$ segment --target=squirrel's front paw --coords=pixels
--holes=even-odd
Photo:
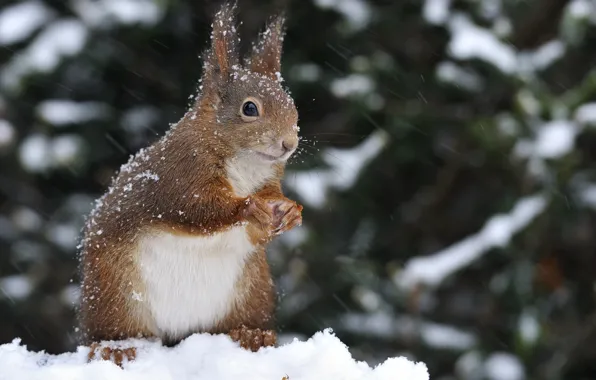
[[[243,213],[244,218],[250,222],[259,226],[261,230],[266,231],[270,231],[272,227],[272,219],[273,217],[271,208],[266,201],[258,197],[252,197],[247,200],[247,205]]]
[[[273,232],[276,236],[282,233],[302,224],[302,211],[303,207],[295,202],[286,198],[282,200],[276,201],[273,204],[273,224],[274,228]]]

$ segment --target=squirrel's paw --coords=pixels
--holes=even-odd
[[[262,347],[273,346],[276,344],[277,337],[275,331],[271,330],[264,330],[259,328],[251,329],[244,326],[231,330],[229,334],[233,341],[238,342],[242,348],[256,352]]]
[[[90,347],[90,351],[88,357],[88,361],[100,359],[114,362],[118,366],[122,367],[122,363],[126,360],[127,361],[133,361],[136,357],[136,350],[134,347],[126,348],[113,348],[108,346],[104,346],[99,343],[93,343]]]
[[[303,207],[295,202],[287,199],[275,203],[273,207],[273,222],[274,228],[273,232],[276,236],[280,234],[302,224],[302,211]]]
[[[257,224],[263,230],[269,230],[272,222],[272,214],[271,209],[267,203],[267,202],[257,197],[251,197],[247,202],[247,206],[244,210],[244,217],[251,222]]]

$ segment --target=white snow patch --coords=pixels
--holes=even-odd
[[[517,136],[520,131],[520,126],[518,122],[512,115],[507,113],[503,113],[496,116],[496,123],[497,127],[502,134],[506,136]]]
[[[70,5],[76,13],[85,23],[94,28],[102,27],[100,28],[110,27],[115,24],[130,25],[136,24],[145,25],[155,25],[163,18],[165,10],[161,1],[155,0],[73,0]]]
[[[593,1],[587,0],[573,0],[567,7],[567,11],[572,17],[577,18],[589,18],[593,13],[596,7]]]
[[[403,270],[394,276],[394,280],[398,286],[405,288],[412,288],[421,283],[431,286],[437,286],[447,277],[470,264],[492,248],[506,246],[514,234],[526,227],[534,218],[544,211],[547,205],[547,200],[544,195],[534,195],[520,199],[509,214],[501,214],[491,217],[485,224],[481,231],[432,255],[424,257],[416,257],[408,261]]]
[[[340,98],[356,95],[361,95],[370,93],[374,88],[374,82],[368,76],[361,74],[352,74],[346,77],[337,79],[331,82],[331,92],[336,96]]]
[[[566,47],[562,41],[554,40],[544,44],[532,51],[528,51],[520,52],[517,57],[518,63],[517,72],[522,75],[531,76],[536,72],[547,68],[560,58],[564,56]]]
[[[577,126],[572,122],[560,120],[556,120],[542,125],[538,130],[535,148],[535,153],[539,156],[545,158],[558,158],[563,156],[570,152],[573,149],[575,138],[578,132]]]
[[[385,104],[385,100],[382,96],[377,93],[371,93],[366,96],[365,101],[366,104],[368,108],[374,111],[377,111],[383,108]]]
[[[425,0],[423,8],[423,16],[425,20],[431,24],[440,25],[447,21],[449,14],[449,7],[452,0]]]
[[[316,334],[307,341],[296,340],[279,347],[262,349],[255,353],[242,349],[228,337],[223,335],[194,334],[175,347],[166,349],[157,342],[131,340],[119,344],[137,347],[137,360],[123,363],[123,369],[108,361],[94,361],[87,363],[88,348],[79,346],[76,352],[52,355],[41,352],[30,352],[18,339],[0,346],[0,367],[9,378],[27,380],[48,380],[69,378],[110,379],[118,380],[137,379],[151,380],[174,379],[184,380],[201,379],[235,380],[244,378],[259,379],[287,379],[314,380],[325,379],[364,380],[429,380],[428,370],[424,363],[410,361],[404,357],[392,357],[372,369],[367,363],[355,361],[345,345],[329,331],[325,330]]]
[[[469,349],[476,344],[476,337],[472,334],[452,326],[438,324],[427,322],[420,326],[420,332],[422,340],[426,345],[435,349],[457,351],[464,351]]]
[[[369,71],[371,67],[371,63],[370,59],[366,56],[362,55],[356,55],[349,60],[350,67],[353,71],[360,72],[364,72]]]
[[[72,284],[65,287],[60,293],[60,300],[65,304],[71,306],[73,306],[79,301],[80,297],[80,286]]]
[[[563,42],[558,40],[554,40],[549,42],[548,42],[539,47],[533,52],[527,56],[527,58],[532,66],[534,70],[541,70],[546,68],[559,59],[565,54],[565,46]]]
[[[596,209],[596,184],[582,184],[578,190],[578,197],[581,202],[586,205],[593,209]]]
[[[46,236],[48,240],[59,246],[65,250],[70,250],[74,249],[77,243],[79,236],[79,231],[74,225],[70,224],[55,223],[48,226],[46,230]]]
[[[293,66],[291,70],[291,75],[298,80],[308,82],[313,82],[318,80],[321,75],[321,71],[320,67],[313,63],[304,63],[302,64],[298,64]]]
[[[56,126],[61,126],[70,124],[83,123],[93,120],[106,118],[110,114],[110,109],[106,104],[98,102],[78,102],[67,100],[47,100],[40,103],[37,108],[37,112],[40,117],[47,122]]]
[[[294,332],[286,332],[284,333],[279,333],[277,338],[278,344],[280,346],[292,343],[295,339],[300,340],[308,340],[308,336],[306,336],[302,334]]]
[[[19,153],[19,158],[22,165],[25,170],[35,173],[38,172],[42,172],[50,166],[50,141],[46,136],[38,133],[34,133],[27,137],[20,146]]]
[[[519,139],[513,149],[513,155],[522,158],[533,158],[532,164],[537,165],[542,164],[535,159],[556,159],[564,156],[573,150],[576,136],[580,132],[580,128],[576,123],[566,120],[553,120],[540,125],[535,130],[535,135],[533,140],[529,139]]]
[[[528,344],[532,344],[536,342],[539,337],[540,333],[540,326],[537,319],[534,311],[529,310],[525,310],[520,317],[518,324],[519,333],[523,341]]]
[[[582,105],[575,110],[575,114],[574,118],[577,122],[581,124],[585,124],[596,125],[596,102],[587,103]]]
[[[160,20],[163,15],[163,8],[159,6],[160,1],[150,0],[104,0],[103,3],[106,11],[112,16],[118,19],[119,22],[123,24],[141,24],[154,25]]]
[[[12,212],[11,217],[12,223],[14,227],[16,227],[22,231],[32,232],[38,230],[42,226],[43,222],[40,215],[35,211],[27,207],[20,207]]]
[[[510,37],[513,30],[513,27],[510,19],[506,17],[502,16],[496,19],[493,24],[492,29],[497,37],[502,38],[506,38]]]
[[[288,173],[286,177],[286,182],[288,186],[298,193],[303,202],[313,207],[320,207],[324,204],[327,192],[329,188],[334,188],[342,190],[346,190],[352,186],[358,177],[360,172],[373,158],[377,156],[386,145],[389,139],[389,135],[384,130],[377,130],[370,135],[366,140],[356,147],[349,149],[326,148],[322,153],[322,159],[331,167],[328,169],[318,169],[314,170]]]
[[[288,186],[297,192],[302,201],[310,206],[319,208],[323,206],[326,200],[327,191],[331,181],[332,174],[325,170],[318,169],[299,172],[292,172],[286,179]]]
[[[478,91],[482,89],[483,85],[482,78],[472,71],[460,67],[453,62],[445,61],[437,64],[436,73],[438,79],[444,82],[452,84],[455,86],[463,88],[470,91]]]
[[[486,377],[490,380],[521,380],[525,379],[525,373],[523,365],[517,357],[508,353],[497,352],[490,355],[485,361],[484,368]]]
[[[525,114],[533,116],[537,116],[541,110],[541,105],[537,98],[535,94],[531,92],[527,89],[522,89],[515,95],[518,101]]]
[[[403,322],[403,318],[396,317],[384,311],[378,311],[373,313],[348,313],[342,316],[338,325],[343,329],[359,335],[381,337],[388,339],[392,339],[399,336],[402,332],[401,328],[408,324]]]
[[[33,173],[39,173],[55,167],[68,165],[74,162],[81,154],[84,148],[84,141],[80,136],[73,134],[69,134],[61,135],[51,139],[44,135],[39,133],[34,133],[26,138],[20,146],[19,154],[19,158],[24,169]]]
[[[18,54],[6,65],[1,78],[2,85],[12,90],[17,88],[22,78],[32,73],[37,72],[47,73],[51,72],[57,68],[63,57],[73,56],[80,52],[86,43],[88,32],[84,25],[76,19],[62,19],[49,24],[29,45],[21,54]]]
[[[375,130],[366,140],[356,147],[351,149],[345,149],[329,148],[324,151],[324,161],[334,168],[335,176],[332,184],[339,189],[348,189],[353,185],[362,169],[367,163],[378,155],[388,141],[389,136],[384,130]]]
[[[26,298],[31,292],[33,288],[32,284],[30,280],[27,276],[23,275],[12,275],[0,279],[0,293],[13,300],[18,300]],[[5,366],[0,365],[0,368],[4,368]]]
[[[8,146],[11,145],[14,140],[15,136],[15,134],[14,127],[7,121],[3,119],[0,119],[0,148],[3,148]]]
[[[33,0],[31,1],[24,1],[4,8],[0,14],[0,45],[8,45],[20,42],[30,36],[36,30],[53,17],[53,12],[41,2]]]
[[[483,18],[492,19],[496,18],[502,14],[502,7],[501,0],[479,0],[480,6],[479,12]]]
[[[363,286],[356,286],[352,291],[352,298],[359,303],[362,308],[370,312],[378,310],[382,303],[382,301],[378,293],[374,292],[374,291]]]
[[[426,344],[434,348],[466,350],[476,344],[476,339],[472,334],[463,331],[452,326],[443,325],[434,323],[425,323],[420,330],[422,338]]]
[[[293,249],[298,247],[306,241],[307,241],[309,234],[307,227],[303,225],[298,228],[293,228],[292,230],[285,232],[277,238],[281,242],[290,249]]]
[[[131,133],[140,133],[148,127],[159,118],[159,111],[155,107],[149,106],[136,106],[126,111],[123,115],[120,122],[121,126],[126,130]]]
[[[468,332],[457,328],[453,326],[418,320],[409,316],[394,316],[384,311],[377,311],[370,313],[348,313],[342,316],[338,324],[344,330],[363,336],[372,336],[383,339],[410,339],[417,334],[426,345],[439,349],[458,350],[463,350],[470,349],[476,342],[476,337],[472,334]]]
[[[372,12],[369,5],[365,2],[361,0],[314,0],[315,5],[324,9],[332,9],[344,16],[352,30],[355,31],[366,27],[370,20]]]
[[[434,23],[447,24],[451,37],[447,49],[448,54],[457,59],[464,60],[477,59],[485,62],[495,67],[506,74],[524,77],[531,77],[536,72],[545,69],[564,56],[566,48],[564,42],[556,39],[548,42],[533,50],[521,52],[511,45],[501,40],[498,36],[505,37],[509,34],[511,27],[509,20],[501,18],[497,19],[492,30],[476,25],[467,15],[457,12],[450,16],[447,9],[445,14],[439,12],[438,4],[449,0],[427,0],[425,5],[437,3],[434,17],[438,20]],[[483,5],[499,3],[495,2],[483,2]],[[427,17],[425,12],[430,12],[424,7],[423,16]],[[491,18],[495,15],[492,9],[488,12],[492,14]],[[496,9],[498,14],[500,3]]]
[[[455,371],[458,378],[465,379],[481,379],[484,371],[482,358],[480,354],[476,351],[468,351],[462,355],[458,358],[455,364]]]
[[[84,143],[82,138],[78,135],[72,134],[62,135],[53,138],[51,145],[51,163],[54,167],[59,166],[66,166],[76,161],[82,153],[84,148]]]
[[[505,73],[511,74],[517,71],[517,59],[515,50],[510,46],[502,42],[489,30],[479,27],[471,22],[468,18],[462,15],[455,15],[449,21],[449,26],[452,36],[448,46],[448,53],[452,56],[459,59],[479,59],[493,65]]]

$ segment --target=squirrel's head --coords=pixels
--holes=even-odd
[[[235,25],[235,5],[225,4],[216,15],[212,24],[211,47],[205,52],[201,93],[197,106],[200,113],[193,124],[198,128],[206,128],[208,133],[218,139],[232,153],[243,157],[249,155],[266,163],[283,163],[293,154],[298,145],[298,113],[293,100],[281,85],[281,61],[284,17],[280,16],[272,18],[253,46],[252,53],[241,64],[238,52],[239,40]]]

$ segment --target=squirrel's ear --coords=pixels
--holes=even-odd
[[[211,44],[210,49],[206,51],[204,63],[203,85],[206,86],[212,85],[216,86],[222,81],[227,80],[234,65],[238,65],[238,39],[235,21],[236,3],[225,3],[216,14],[212,23]]]
[[[281,70],[281,62],[282,48],[284,36],[284,27],[285,17],[281,14],[270,20],[265,30],[260,33],[257,43],[253,45],[252,54],[249,61],[251,71],[261,74],[276,80],[278,79],[278,74]]]

